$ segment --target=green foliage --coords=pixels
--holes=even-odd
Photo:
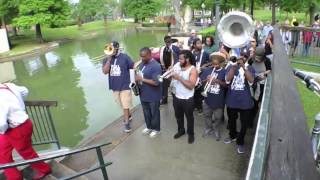
[[[24,27],[29,27],[36,24],[52,26],[50,27],[56,27],[63,26],[65,22],[68,18],[70,12],[70,8],[68,2],[64,0],[45,0],[47,1],[39,0],[24,0],[20,2],[19,9],[19,17],[18,17],[14,20],[16,25]]]
[[[0,17],[4,17],[4,20],[7,22],[5,23],[10,23],[12,19],[18,15],[18,0],[0,0]]]
[[[136,20],[139,19],[143,20],[146,18],[155,16],[162,8],[163,2],[162,2],[159,0],[124,0],[122,6],[123,12],[128,16],[135,18]]]
[[[216,30],[214,26],[210,26],[212,27],[209,27],[200,31],[200,34],[203,36],[214,36],[215,34],[215,32]]]
[[[142,27],[167,27],[167,23],[144,23],[143,22]]]

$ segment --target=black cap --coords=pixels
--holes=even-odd
[[[119,42],[115,41],[112,41],[111,45],[112,43],[112,45],[115,49],[119,49]]]

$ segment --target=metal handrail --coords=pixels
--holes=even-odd
[[[33,145],[39,145],[52,144],[52,143],[56,144],[57,148],[57,149],[61,149],[60,143],[58,137],[53,120],[50,109],[50,107],[56,107],[57,105],[57,101],[36,101],[32,100],[34,101],[25,101],[26,109],[27,114],[28,114],[33,121],[34,125],[33,124],[34,129],[33,134]]]
[[[257,126],[253,147],[251,153],[249,164],[246,176],[246,180],[263,179],[265,170],[265,162],[267,154],[268,146],[269,142],[268,138],[269,138],[270,114],[271,97],[272,77],[270,73],[267,78],[265,85],[260,111]]]
[[[101,149],[101,147],[106,146],[111,144],[113,143],[101,143],[103,144],[94,145],[69,151],[70,152],[64,152],[57,155],[50,155],[46,157],[37,158],[20,162],[10,163],[0,166],[0,170],[3,170],[9,168],[23,166],[31,164],[37,162],[51,160],[58,158],[67,156],[80,153],[83,152],[95,149],[96,150],[99,162],[99,166],[90,169],[76,174],[72,176],[65,178],[66,179],[72,179],[78,177],[82,175],[87,174],[96,170],[100,169],[102,172],[104,179],[106,180],[108,179],[107,172],[105,168],[107,166],[112,164],[111,162],[105,163],[103,157]]]

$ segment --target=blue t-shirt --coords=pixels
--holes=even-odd
[[[207,93],[208,96],[204,99],[205,103],[211,108],[215,109],[220,108],[224,108],[225,104],[225,88],[220,85],[221,84],[215,83],[213,84],[211,84],[209,89]],[[222,81],[225,81],[226,71],[224,68],[220,68],[222,69],[217,70],[216,69],[212,76],[216,76],[216,78]],[[211,75],[213,68],[209,68],[204,70],[200,77],[201,80],[205,80],[207,77],[207,76]]]
[[[130,78],[129,69],[133,68],[134,64],[130,57],[128,55],[121,53],[117,56],[113,57],[112,58],[110,62],[109,83],[109,89],[116,91],[129,90]]]
[[[202,58],[201,62],[200,67],[205,64],[209,62],[209,54],[205,51],[203,51]],[[198,62],[200,62],[201,55],[201,51],[199,52],[193,52],[194,58],[195,56],[195,61]]]
[[[241,109],[245,110],[250,109],[253,107],[254,103],[251,96],[250,87],[248,81],[246,80],[242,70],[240,72],[240,68],[239,66],[235,72],[234,76],[230,82],[227,93],[226,99],[226,103],[227,107]],[[254,69],[250,66],[248,66],[248,69],[252,74],[254,77],[255,75]],[[227,77],[227,74],[230,70],[232,66],[228,66],[226,75]]]
[[[162,96],[162,85],[158,80],[158,76],[162,74],[162,70],[160,64],[154,60],[152,58],[152,60],[147,63],[148,64],[141,63],[138,67],[142,74],[144,79],[151,79],[157,82],[158,82],[158,86],[153,86],[146,83],[144,83],[141,85],[139,85],[140,89],[140,100],[143,102],[156,102],[161,100]]]

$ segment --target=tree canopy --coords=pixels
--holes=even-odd
[[[161,11],[163,7],[164,1],[158,0],[124,0],[122,4],[122,9],[125,15],[135,18],[135,21],[139,20],[143,20],[146,18],[155,16],[157,13]]]

